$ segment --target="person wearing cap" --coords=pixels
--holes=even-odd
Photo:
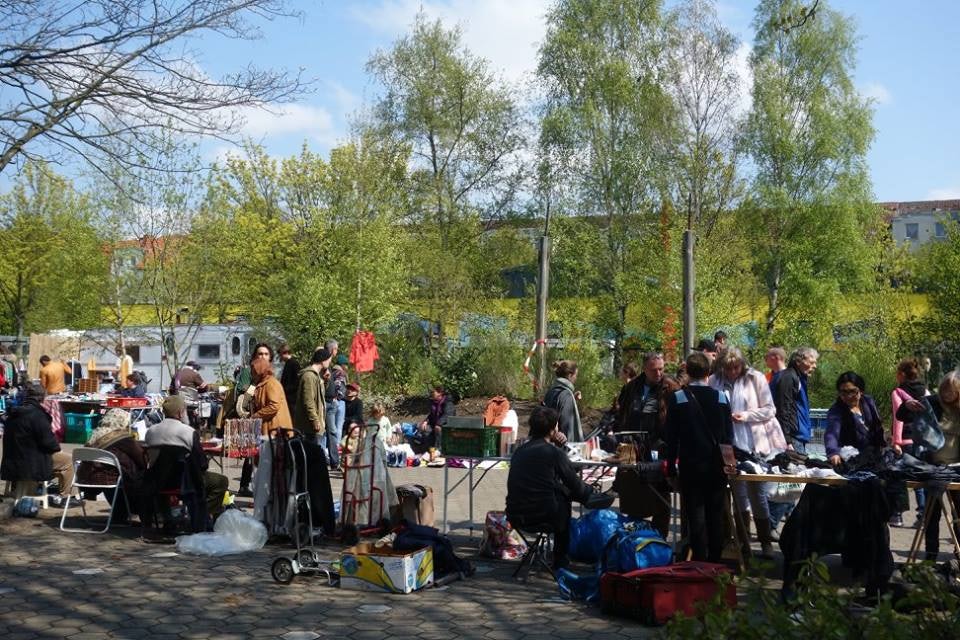
[[[324,383],[321,376],[324,370],[329,366],[331,357],[329,351],[324,348],[317,348],[312,355],[310,364],[299,371],[293,417],[293,426],[306,437],[316,441],[323,450],[325,441],[326,423],[326,409],[324,397]]]
[[[190,452],[190,460],[202,471],[207,510],[209,516],[214,519],[222,510],[223,499],[229,482],[226,477],[208,470],[208,459],[201,446],[199,434],[196,430],[184,422],[186,418],[186,407],[183,397],[178,395],[170,395],[163,401],[162,410],[165,417],[161,422],[149,428],[146,433],[145,440],[150,464],[155,463],[159,455],[160,447],[169,446],[179,447]]]
[[[185,366],[178,371],[175,377],[176,388],[189,387],[201,392],[206,390],[207,386],[198,372],[202,367],[196,361],[190,360]]]
[[[359,383],[347,383],[346,388],[345,415],[344,424],[348,426],[348,429],[356,425],[360,425],[364,424],[363,409],[363,405],[362,401],[359,397],[360,391],[360,387]]]
[[[708,359],[712,367],[717,357],[718,351],[716,343],[712,340],[706,339],[701,339],[695,348],[695,350],[703,353]]]

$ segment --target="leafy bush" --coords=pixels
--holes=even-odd
[[[779,591],[771,590],[765,579],[749,575],[740,579],[741,592],[745,592],[738,607],[730,609],[718,597],[703,609],[701,618],[676,617],[665,627],[663,635],[667,639],[698,638],[705,640],[734,638],[750,640],[797,640],[811,638],[834,638],[926,640],[957,637],[957,630],[960,623],[960,598],[952,592],[929,564],[903,566],[902,572],[910,587],[906,595],[895,599],[892,595],[883,595],[875,606],[864,607],[849,589],[842,588],[831,582],[828,568],[814,557],[804,567],[796,584],[796,597],[789,606],[782,603]]]
[[[452,396],[455,402],[470,395],[477,383],[477,352],[469,348],[458,348],[436,354],[433,359],[437,374],[437,379],[433,381],[442,384],[446,392]]]
[[[890,425],[891,411],[891,392],[896,385],[895,372],[898,358],[893,350],[875,342],[853,342],[839,346],[836,350],[822,353],[809,388],[811,406],[825,408],[830,407],[836,399],[836,381],[840,374],[846,371],[854,371],[864,378],[867,392],[875,399],[885,426]]]
[[[488,397],[500,394],[512,398],[529,398],[532,394],[532,385],[522,369],[523,360],[526,356],[525,350],[520,341],[504,331],[490,331],[471,336],[470,349],[473,353],[477,377],[472,390],[473,394]]]

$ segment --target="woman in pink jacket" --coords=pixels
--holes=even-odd
[[[733,447],[752,454],[761,460],[787,449],[787,445],[776,418],[776,410],[769,386],[764,375],[747,364],[739,349],[732,346],[718,356],[717,373],[710,378],[711,386],[725,393],[729,401],[733,422]],[[769,507],[767,497],[770,490],[770,483],[736,482],[734,486],[734,498],[742,514],[748,507],[752,510],[763,557],[772,557],[773,550]]]

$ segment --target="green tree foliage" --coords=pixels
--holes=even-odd
[[[548,13],[548,31],[540,52],[538,74],[547,98],[541,126],[541,143],[547,150],[544,155],[561,165],[551,170],[554,184],[567,182],[573,213],[596,217],[597,251],[589,254],[583,246],[583,262],[593,262],[595,271],[587,271],[599,303],[597,319],[615,338],[617,362],[626,329],[627,309],[639,303],[663,302],[660,287],[651,288],[651,283],[663,283],[665,249],[659,202],[667,183],[663,179],[667,144],[673,132],[673,107],[661,81],[663,44],[659,3],[633,0],[563,0]]]
[[[350,142],[332,151],[329,162],[304,147],[300,155],[279,162],[267,156],[260,147],[249,146],[246,158],[231,158],[225,167],[214,172],[204,207],[191,232],[205,268],[231,274],[225,283],[220,309],[225,316],[231,308],[243,310],[255,323],[271,323],[298,352],[307,353],[327,337],[349,337],[357,326],[374,327],[395,317],[409,286],[409,256],[411,248],[402,220],[408,208],[407,171],[408,147],[363,129]]]
[[[488,63],[465,49],[459,29],[450,29],[419,14],[409,35],[400,38],[389,50],[377,52],[369,61],[367,69],[385,90],[373,109],[374,125],[384,134],[407,143],[411,151],[409,220],[416,245],[414,256],[415,281],[433,316],[453,320],[464,310],[466,301],[476,298],[478,281],[485,280],[480,223],[502,217],[513,203],[522,178],[518,153],[523,148],[522,117],[511,90],[490,71]]]
[[[785,31],[777,26],[782,17],[798,8],[795,0],[762,0],[755,16],[756,40],[750,63],[754,79],[752,108],[748,116],[743,141],[755,170],[749,199],[741,212],[741,227],[749,244],[753,272],[766,293],[765,334],[781,334],[799,320],[828,321],[827,310],[840,293],[870,285],[876,263],[876,244],[868,241],[881,220],[873,204],[865,157],[873,136],[871,105],[855,90],[852,75],[855,64],[856,38],[852,21],[823,4],[816,17],[801,28]]]
[[[27,163],[9,193],[0,197],[0,244],[3,248],[3,259],[0,263],[0,300],[3,310],[3,323],[7,331],[14,331],[21,339],[27,332],[61,328],[81,328],[98,325],[100,316],[99,291],[107,270],[107,253],[94,225],[87,197],[76,191],[71,183],[42,163]]]

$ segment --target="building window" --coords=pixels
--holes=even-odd
[[[237,356],[241,354],[241,340],[238,336],[234,336],[231,340],[231,355]]]
[[[947,234],[946,233],[946,228],[944,224],[938,221],[935,225],[935,238],[945,238]]]
[[[905,223],[905,229],[906,239],[913,240],[917,240],[919,236],[919,227],[918,223]]]
[[[204,345],[198,345],[197,350],[197,355],[199,359],[217,360],[220,356],[220,346],[215,344],[206,344]]]

